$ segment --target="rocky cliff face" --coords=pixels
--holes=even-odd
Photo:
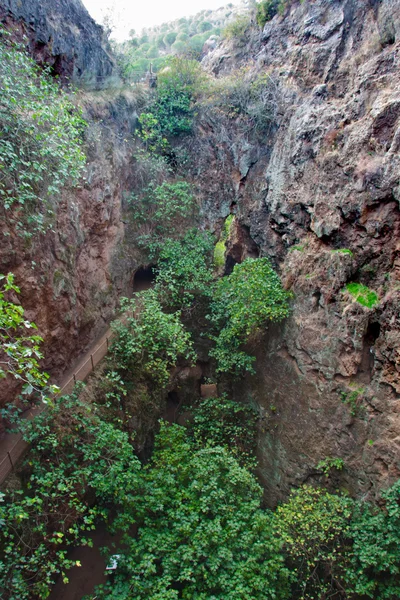
[[[27,317],[38,325],[40,335],[45,339],[43,368],[51,374],[57,384],[62,375],[90,342],[104,331],[113,315],[120,296],[131,294],[134,260],[124,258],[124,226],[121,215],[123,192],[129,188],[132,175],[132,136],[136,123],[136,95],[129,90],[121,91],[118,86],[114,89],[85,91],[79,90],[74,99],[82,108],[88,126],[85,132],[85,150],[88,158],[85,176],[79,188],[64,189],[58,205],[53,231],[25,240],[4,224],[0,242],[0,273],[13,272],[21,289],[20,301],[26,310]],[[79,0],[56,2],[10,2],[3,0],[0,9],[1,19],[18,40],[24,32],[28,37],[28,45],[34,57],[39,61],[49,62],[64,79],[71,77],[85,83],[90,81],[98,88],[113,73],[114,63],[102,41],[102,30],[90,17]],[[0,406],[8,401],[13,394],[3,381],[0,391]]]
[[[236,47],[222,46],[205,59],[206,66],[216,74],[229,73],[240,61],[251,65],[255,72],[268,74],[280,90],[276,126],[260,145],[237,138],[238,155],[231,154],[231,176],[236,182],[236,199],[240,221],[264,255],[270,256],[281,271],[287,286],[294,294],[292,316],[283,329],[270,329],[266,339],[257,345],[258,375],[239,385],[238,394],[251,394],[264,411],[264,424],[259,437],[260,470],[271,502],[286,494],[291,485],[319,476],[315,465],[324,457],[342,457],[346,467],[332,483],[365,494],[399,477],[400,421],[399,414],[400,358],[399,186],[400,100],[400,5],[395,1],[317,0],[291,4],[283,17],[277,16],[265,26],[261,40],[244,53]],[[348,282],[360,282],[376,292],[380,301],[373,309],[361,305],[344,289]]]
[[[186,166],[185,174],[194,181],[202,198],[204,217],[213,225],[234,210],[239,226],[230,248],[226,267],[248,255],[269,255],[294,295],[292,316],[283,327],[272,327],[251,348],[257,355],[257,376],[244,378],[233,390],[238,399],[253,399],[263,416],[259,434],[260,473],[271,505],[286,495],[292,485],[323,477],[316,467],[320,459],[341,457],[346,468],[328,478],[334,488],[343,486],[358,494],[371,494],[399,477],[400,309],[400,163],[400,7],[396,0],[307,0],[292,2],[285,13],[266,24],[262,35],[241,46],[223,44],[203,60],[206,68],[217,75],[228,74],[241,65],[269,79],[274,90],[271,123],[264,135],[220,122],[210,111],[198,125],[196,136],[187,140],[187,152],[196,159]],[[93,95],[84,101],[91,124],[88,135],[89,159],[87,180],[80,190],[65,191],[55,231],[28,249],[12,236],[1,241],[1,270],[13,270],[23,285],[22,301],[46,340],[46,368],[58,375],[107,322],[120,295],[128,293],[136,257],[126,252],[126,234],[120,213],[124,190],[134,187],[130,140],[135,120],[135,99],[129,94]],[[97,72],[99,80],[113,68],[106,53],[77,33],[76,43],[57,35],[58,28],[45,4],[13,3],[3,0],[3,19],[21,20],[34,48],[37,41],[69,73]],[[370,308],[358,304],[345,288],[350,281],[366,285],[378,295],[380,302]],[[86,26],[96,35],[86,16],[74,18],[80,2],[64,2],[71,24],[68,30]]]
[[[2,0],[0,4],[0,21],[13,30],[16,35],[25,34],[30,52],[40,63],[50,65],[54,73],[58,75],[64,80],[70,80],[88,85],[96,88],[105,86],[115,70],[115,65],[108,46],[105,42],[102,28],[93,21],[80,0],[43,0],[39,2],[35,0]]]

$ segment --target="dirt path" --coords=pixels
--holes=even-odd
[[[108,531],[105,524],[99,524],[94,532],[89,536],[93,543],[93,547],[84,546],[76,547],[68,552],[68,559],[79,562],[81,566],[73,566],[67,573],[68,583],[64,584],[60,576],[50,594],[47,600],[82,600],[83,596],[93,593],[95,586],[105,583],[108,577],[105,575],[106,563],[105,557],[101,554],[100,549],[106,546],[119,545],[121,534],[114,536]]]

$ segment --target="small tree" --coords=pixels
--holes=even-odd
[[[273,538],[270,514],[260,510],[261,489],[254,477],[221,447],[197,449],[190,443],[183,427],[175,425],[170,427],[162,423],[151,462],[145,470],[143,492],[136,504],[139,528],[136,538],[127,538],[127,551],[122,551],[114,581],[98,592],[98,597],[109,600],[161,600],[182,598],[256,600],[282,600],[288,597],[288,571],[284,568],[279,542]]]
[[[216,343],[215,348],[209,354],[217,359],[217,372],[230,372],[239,373],[244,370],[252,372],[252,366],[253,358],[240,349],[240,346],[270,321],[278,322],[287,317],[289,313],[288,301],[290,294],[283,289],[279,278],[267,258],[253,259],[248,258],[243,263],[235,265],[232,274],[219,280],[211,304],[210,320],[218,330],[218,334],[210,336]]]
[[[135,375],[139,378],[144,375],[160,386],[165,386],[168,382],[170,369],[175,365],[180,357],[193,362],[195,358],[189,333],[185,329],[180,320],[180,313],[166,314],[163,310],[154,290],[149,290],[137,294],[131,301],[123,297],[121,304],[123,315],[121,319],[113,322],[112,326],[117,338],[112,343],[111,349],[116,367]]]

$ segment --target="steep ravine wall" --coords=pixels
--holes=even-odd
[[[105,90],[78,91],[74,99],[81,106],[88,125],[85,131],[86,170],[80,186],[73,189],[64,189],[60,198],[53,230],[26,241],[3,223],[3,234],[0,238],[0,273],[14,272],[17,285],[21,288],[20,301],[26,311],[27,318],[34,321],[45,341],[42,347],[44,355],[43,368],[50,373],[54,381],[59,381],[61,376],[90,343],[104,331],[113,315],[120,296],[131,294],[133,271],[136,264],[134,258],[126,258],[123,220],[121,213],[123,193],[131,187],[132,168],[132,137],[137,119],[135,93],[128,89],[122,90],[118,87]],[[113,74],[114,63],[102,41],[102,29],[95,24],[80,1],[39,3],[27,2],[10,3],[4,0],[0,4],[0,15],[3,22],[17,40],[22,40],[32,54],[39,62],[43,60],[59,67],[61,78],[71,77],[82,82],[103,85],[104,78]],[[0,406],[11,399],[12,393],[6,382],[2,382],[0,390]]]
[[[261,41],[245,51],[225,44],[204,60],[206,68],[219,75],[233,71],[241,61],[257,72],[267,73],[279,88],[280,102],[276,126],[261,146],[240,138],[233,140],[231,147],[239,147],[238,157],[231,151],[231,177],[237,181],[235,202],[239,219],[263,254],[270,256],[282,274],[285,285],[294,292],[292,316],[282,328],[271,327],[264,338],[257,341],[257,377],[249,377],[235,387],[237,397],[253,398],[262,409],[263,417],[259,435],[260,473],[271,505],[287,494],[291,486],[321,476],[315,466],[325,457],[342,457],[346,469],[326,481],[336,488],[342,485],[354,493],[371,495],[399,477],[400,459],[400,354],[399,189],[400,169],[399,145],[400,139],[400,6],[397,1],[319,0],[292,3],[283,17],[277,16],[265,26]],[[381,302],[374,308],[363,307],[343,290],[347,282],[361,282],[377,292]],[[351,249],[352,254],[334,251],[341,248]]]
[[[257,375],[233,383],[232,392],[238,399],[257,402],[262,415],[259,434],[260,474],[271,506],[287,494],[291,486],[322,477],[315,468],[320,459],[342,457],[346,468],[327,480],[334,488],[342,486],[359,495],[370,495],[399,477],[400,307],[399,208],[400,72],[399,68],[400,8],[396,1],[328,0],[292,2],[285,15],[267,23],[261,36],[245,46],[223,44],[205,58],[204,67],[219,76],[232,72],[241,64],[270,77],[276,90],[277,103],[270,129],[263,137],[216,122],[214,114],[201,122],[186,146],[195,159],[185,167],[185,174],[194,182],[203,201],[203,216],[212,228],[232,211],[237,212],[238,232],[230,250],[231,261],[260,253],[270,257],[294,295],[292,317],[282,326],[273,326],[252,345],[257,357]],[[134,187],[131,136],[135,122],[135,95],[95,92],[83,100],[91,125],[88,131],[89,162],[86,181],[80,190],[64,191],[55,232],[48,234],[28,248],[14,235],[0,241],[1,271],[13,269],[22,288],[21,300],[45,339],[46,369],[58,376],[109,321],[119,296],[130,292],[132,273],[136,266],[134,251],[127,251],[127,235],[121,214],[124,191]],[[363,307],[341,290],[351,281],[361,282],[377,292],[381,301],[374,309]],[[348,248],[352,254],[333,251]],[[95,64],[93,55],[84,64]]]

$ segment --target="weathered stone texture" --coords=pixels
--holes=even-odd
[[[343,485],[355,493],[374,493],[400,476],[400,373],[399,210],[400,152],[400,4],[392,1],[320,0],[292,3],[284,17],[277,16],[264,27],[261,46],[252,45],[251,63],[255,73],[267,73],[279,86],[278,124],[262,147],[249,148],[249,140],[244,140],[230,169],[240,175],[236,201],[239,220],[246,226],[262,253],[270,256],[281,272],[286,286],[294,292],[292,316],[282,328],[274,328],[256,344],[258,375],[237,386],[237,396],[252,395],[265,415],[259,437],[260,472],[271,504],[286,495],[291,486],[312,478],[323,479],[315,467],[325,457],[343,457],[347,468],[331,481],[333,486]],[[203,61],[210,71],[228,73],[237,66],[236,52],[226,46],[220,46]],[[372,309],[359,305],[343,288],[350,281],[361,282],[377,292],[381,302]],[[259,159],[250,163],[244,174],[241,164],[257,150]],[[336,251],[349,248],[353,255]]]

